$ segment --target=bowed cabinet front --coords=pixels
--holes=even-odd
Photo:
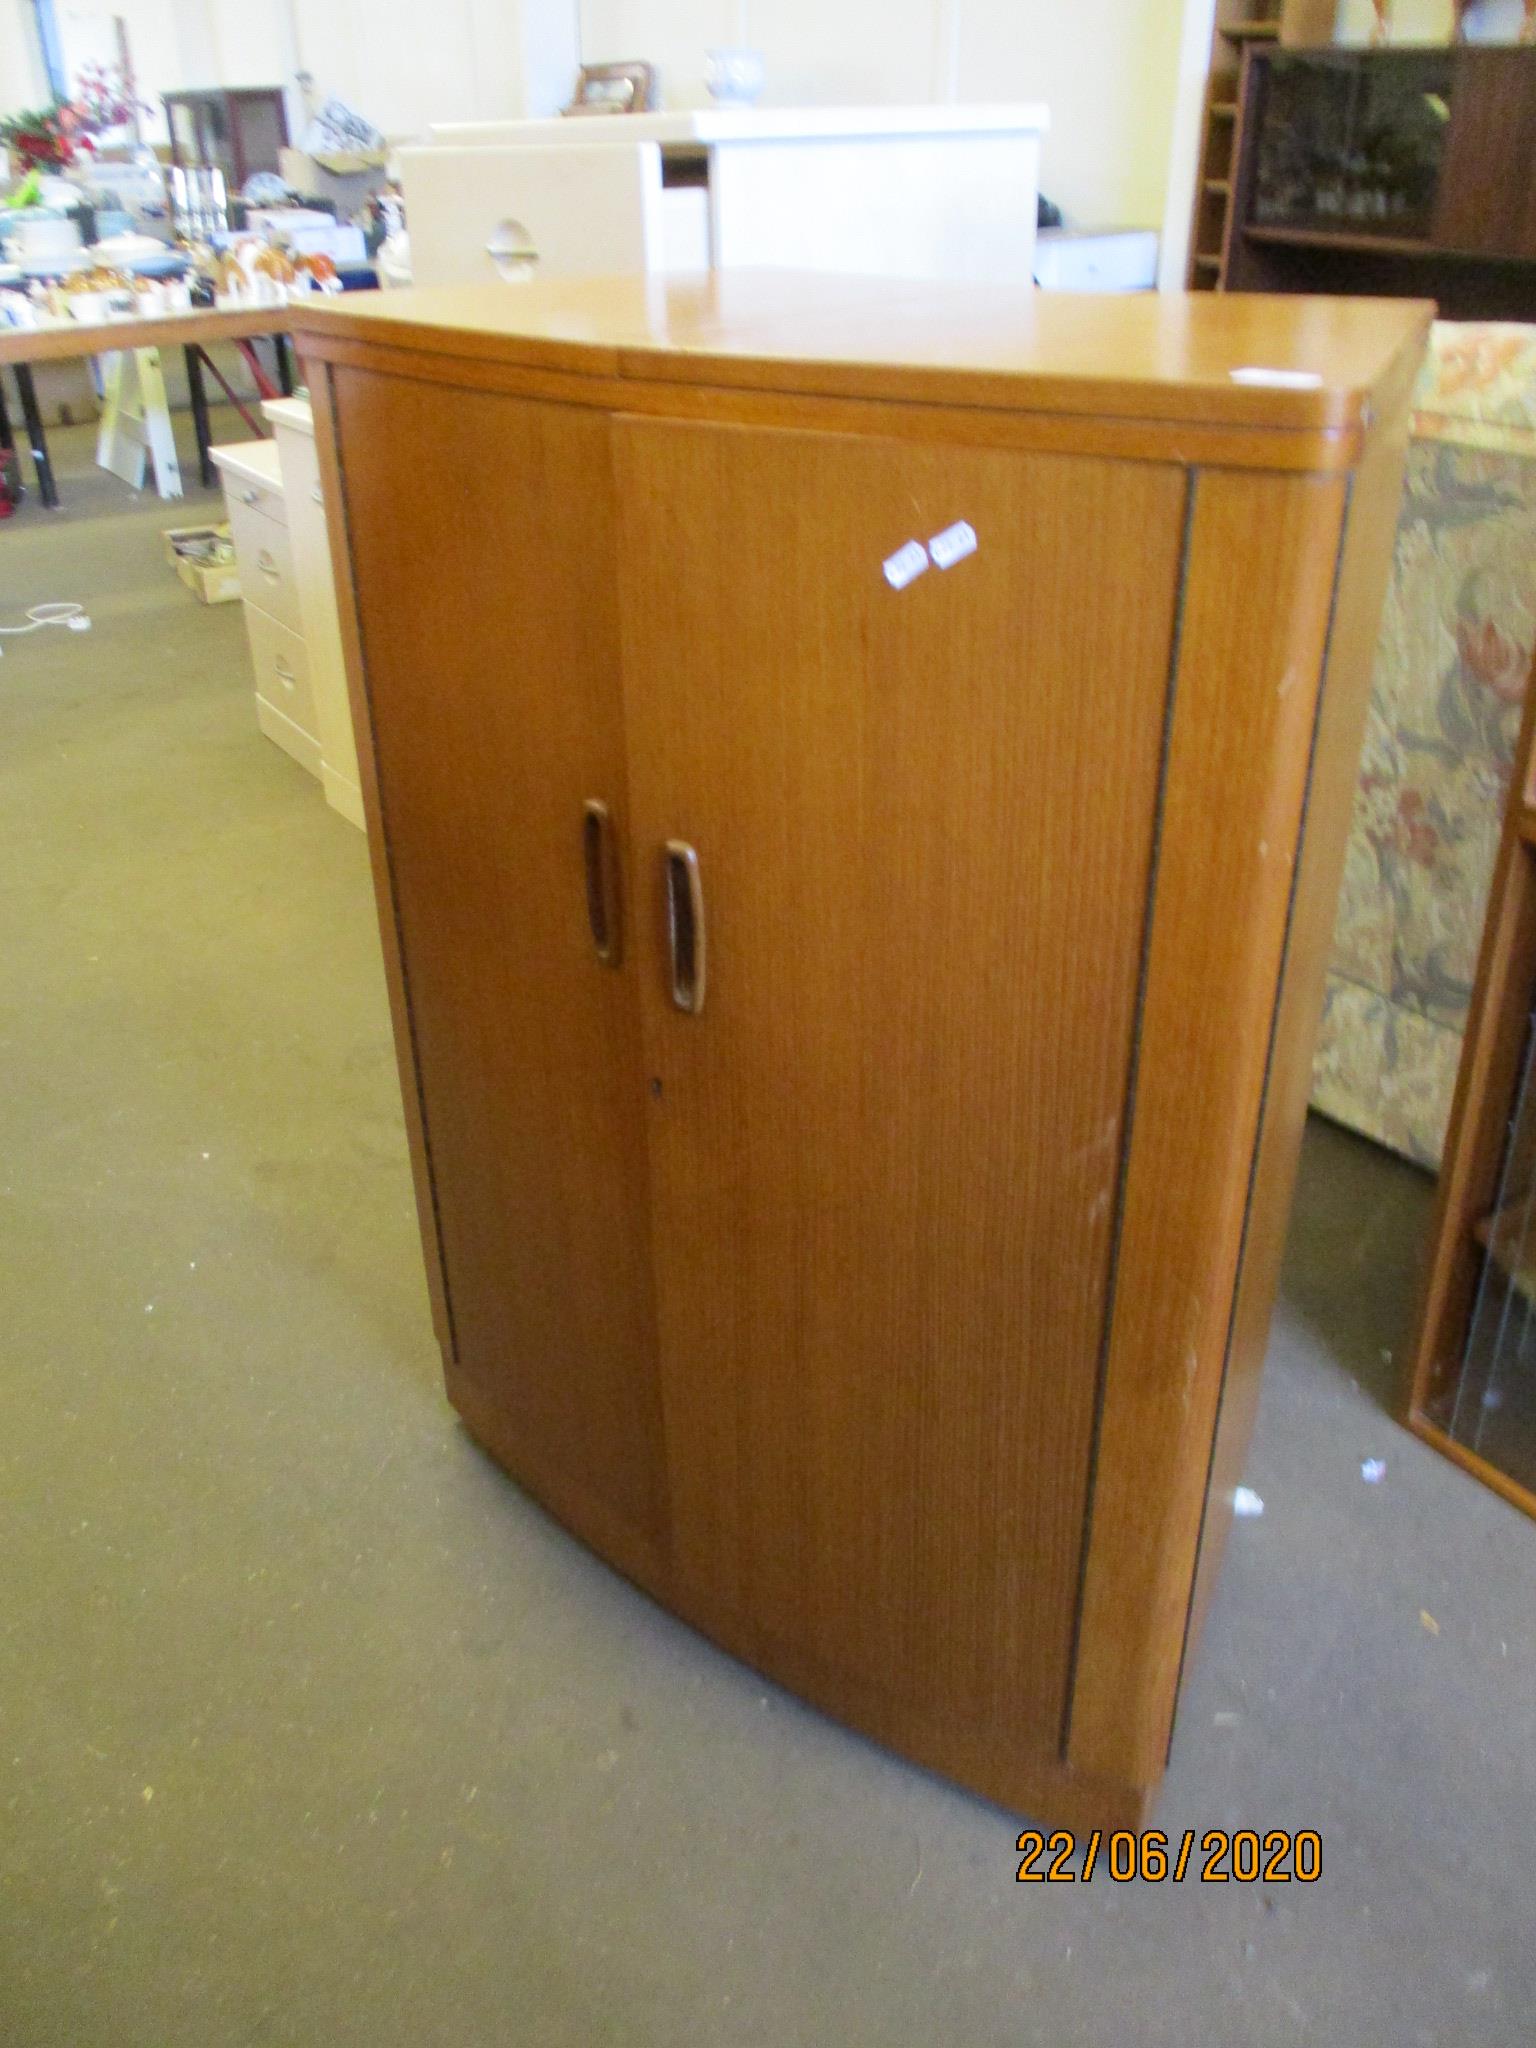
[[[1242,1307],[1240,1263],[1258,1179],[1290,1170],[1259,1158],[1346,500],[1344,480],[1062,447],[990,446],[826,424],[677,416],[432,376],[339,355],[315,364],[332,489],[344,505],[358,703],[371,731],[374,835],[450,1392],[471,1428],[534,1495],[628,1574],[731,1649],[872,1734],[1012,1805],[1085,1818],[1133,1819],[1156,1780],[1167,1738],[1226,1354]],[[903,544],[968,522],[975,551],[895,589],[881,567]],[[1376,580],[1383,547],[1367,532],[1355,581]],[[1346,725],[1360,708],[1354,677],[1338,692]],[[1263,574],[1238,603],[1243,561]]]

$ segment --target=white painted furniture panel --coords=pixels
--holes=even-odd
[[[355,825],[364,828],[356,743],[349,698],[311,409],[302,398],[270,401],[263,409],[274,426],[283,479],[293,566],[309,668],[316,734],[320,747],[320,777],[328,803]]]
[[[244,609],[255,674],[258,723],[263,731],[318,779],[321,771],[321,753],[307,648],[302,638],[249,603]]]
[[[770,140],[803,141],[823,139],[937,135],[1046,133],[1050,126],[1049,110],[1040,102],[995,104],[928,104],[911,106],[774,107],[759,109],[680,109],[618,117],[432,123],[427,132],[432,143],[459,145],[515,143],[589,147],[596,141],[627,145],[640,141],[667,143],[754,144]]]
[[[361,829],[364,824],[357,763],[310,407],[303,399],[282,399],[263,407],[277,438],[213,449],[212,456],[222,474],[244,601],[243,612],[255,675],[257,727],[320,780],[329,804]]]
[[[271,443],[254,443],[210,451],[224,475],[226,500],[233,519],[236,508],[247,508],[279,524],[285,524],[287,516],[277,452]]]
[[[242,610],[255,678],[258,728],[313,774],[320,775],[320,755],[305,648],[300,632],[278,448],[274,441],[258,441],[213,448],[210,453],[223,478],[227,510],[243,594]],[[284,616],[276,616],[264,607],[275,600]]]
[[[719,267],[760,266],[839,271],[867,275],[1020,283],[1032,281],[1037,212],[1039,136],[1023,131],[1014,135],[908,135],[757,142],[713,150],[709,185],[716,261]]]
[[[244,599],[295,633],[303,630],[288,527],[237,501],[228,505],[229,519]]]
[[[399,153],[416,285],[515,280],[520,273],[573,274],[664,268],[665,238],[660,152],[655,142],[628,147],[563,148],[512,146],[406,149]]]
[[[1035,279],[1042,288],[1090,292],[1147,290],[1156,286],[1158,266],[1158,234],[1152,229],[1081,231],[1059,229],[1043,231],[1036,240]]]
[[[401,153],[416,283],[463,283],[513,268],[496,245],[531,247],[545,274],[698,267],[697,188],[663,188],[667,152],[704,157],[707,180],[707,261],[716,266],[755,265],[922,278],[1028,282],[1032,279],[1041,136],[1050,123],[1043,106],[925,106],[683,111],[587,120],[436,124],[431,147]]]

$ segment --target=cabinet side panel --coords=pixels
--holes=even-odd
[[[1121,1239],[1104,1381],[1067,1749],[1073,1765],[1149,1784],[1161,1773],[1174,1700],[1269,1051],[1346,490],[1343,481],[1210,471],[1197,478],[1142,1018]]]
[[[1256,1409],[1310,1092],[1313,1053],[1358,770],[1375,646],[1392,552],[1407,442],[1407,407],[1401,404],[1382,423],[1352,489],[1306,805],[1304,830],[1226,1373],[1213,1454],[1189,1636],[1195,1640],[1213,1591]]]
[[[337,438],[333,404],[331,365],[305,354],[300,358],[310,395],[352,729],[356,736],[357,762],[415,1199],[434,1330],[447,1367],[454,1358],[453,1328],[444,1273],[440,1233],[384,819],[382,814],[348,538],[344,455]]]

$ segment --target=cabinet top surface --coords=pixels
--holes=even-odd
[[[305,434],[312,438],[314,434],[313,410],[307,398],[299,397],[269,399],[262,403],[263,416],[276,428],[288,428]]]
[[[253,483],[277,489],[281,489],[281,474],[277,441],[269,440],[213,446],[209,451],[211,461],[222,473]]]
[[[1428,301],[1233,294],[1097,294],[741,268],[697,274],[562,278],[515,286],[495,284],[348,295],[328,304],[294,307],[294,326],[304,345],[323,356],[331,336],[410,353],[626,379],[1042,412],[1338,432],[1366,424],[1375,392],[1399,380],[1406,355],[1417,361],[1434,308]]]
[[[533,119],[432,124],[429,133],[433,144],[476,144],[488,141],[634,144],[640,141],[729,143],[1046,132],[1050,125],[1049,108],[1042,102],[969,105],[730,108],[678,109],[611,117]]]

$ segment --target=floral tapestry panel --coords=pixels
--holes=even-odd
[[[1314,1103],[1328,1114],[1426,1165],[1439,1163],[1536,629],[1536,328],[1441,326],[1418,390],[1391,580],[1376,652],[1371,702],[1334,939],[1332,967],[1314,1073]]]

